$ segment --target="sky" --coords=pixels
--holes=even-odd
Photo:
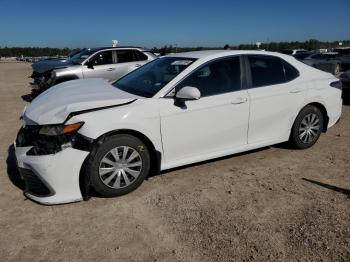
[[[0,47],[9,46],[67,47],[71,48],[85,47],[110,46],[112,39],[117,39],[121,45],[135,45],[149,48],[167,45],[192,47],[196,46],[217,47],[227,44],[233,45],[260,42],[283,41],[302,41],[310,39],[317,39],[323,41],[333,41],[350,39],[350,0],[242,0],[238,1],[230,0],[187,0],[150,0],[146,1],[136,0],[109,1],[71,0],[50,1],[46,0],[0,0]]]

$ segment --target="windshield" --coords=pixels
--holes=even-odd
[[[87,58],[91,55],[97,51],[90,49],[85,49],[80,52],[79,52],[71,57],[69,60],[72,64],[80,64]]]
[[[163,57],[155,60],[130,73],[113,84],[117,88],[129,93],[149,98],[154,96],[158,92],[168,83],[179,74],[186,68],[196,60],[192,58],[168,57]]]

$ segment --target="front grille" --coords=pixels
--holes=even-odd
[[[29,169],[19,168],[19,171],[24,180],[26,188],[25,191],[33,195],[41,197],[45,196],[49,196],[53,194],[53,193],[33,171]]]

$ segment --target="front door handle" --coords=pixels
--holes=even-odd
[[[114,68],[108,68],[107,71],[114,71],[116,69]]]
[[[242,104],[247,102],[249,100],[246,98],[240,97],[231,102],[233,104]]]
[[[141,67],[141,64],[135,64],[135,67]]]
[[[302,90],[297,88],[292,90],[291,89],[290,93],[298,93],[302,92]]]

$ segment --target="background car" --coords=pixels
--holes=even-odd
[[[333,74],[334,75],[338,75],[341,71],[341,60],[338,59],[338,53],[334,52],[330,52],[326,53],[316,53],[299,60],[307,64],[323,71],[325,71]]]
[[[110,82],[114,81],[140,66],[156,58],[153,54],[141,48],[135,47],[117,47],[113,48],[109,47],[99,48],[85,49],[77,53],[65,61],[49,60],[40,62],[42,63],[33,64],[33,74],[34,82],[41,88],[46,88],[65,81],[83,78],[103,78]]]
[[[307,57],[311,56],[312,55],[317,53],[314,51],[307,51],[303,52],[297,53],[293,55],[296,59],[300,60],[300,61],[306,58]]]
[[[349,91],[350,87],[350,70],[347,71],[340,75],[340,78],[343,84],[343,88],[346,89],[348,89]]]
[[[307,52],[307,50],[303,49],[285,49],[281,51],[281,53],[289,55],[293,55],[294,56],[295,54],[304,53],[302,52]]]
[[[341,114],[342,104],[339,80],[332,75],[308,66],[287,55],[268,52],[219,50],[172,54],[155,60],[130,73],[111,85],[100,79],[84,79],[65,82],[53,87],[35,99],[24,111],[23,118],[25,125],[19,132],[16,141],[16,156],[20,171],[26,183],[26,196],[38,202],[50,204],[64,203],[86,199],[91,189],[106,197],[119,196],[133,191],[151,174],[156,174],[163,170],[288,141],[295,147],[301,149],[308,148],[315,144],[321,134],[337,122]]]
[[[350,68],[350,47],[346,47],[342,48],[336,48],[332,49],[333,52],[337,52],[338,54],[338,55],[337,59],[340,60],[342,70],[345,71],[349,70]]]

